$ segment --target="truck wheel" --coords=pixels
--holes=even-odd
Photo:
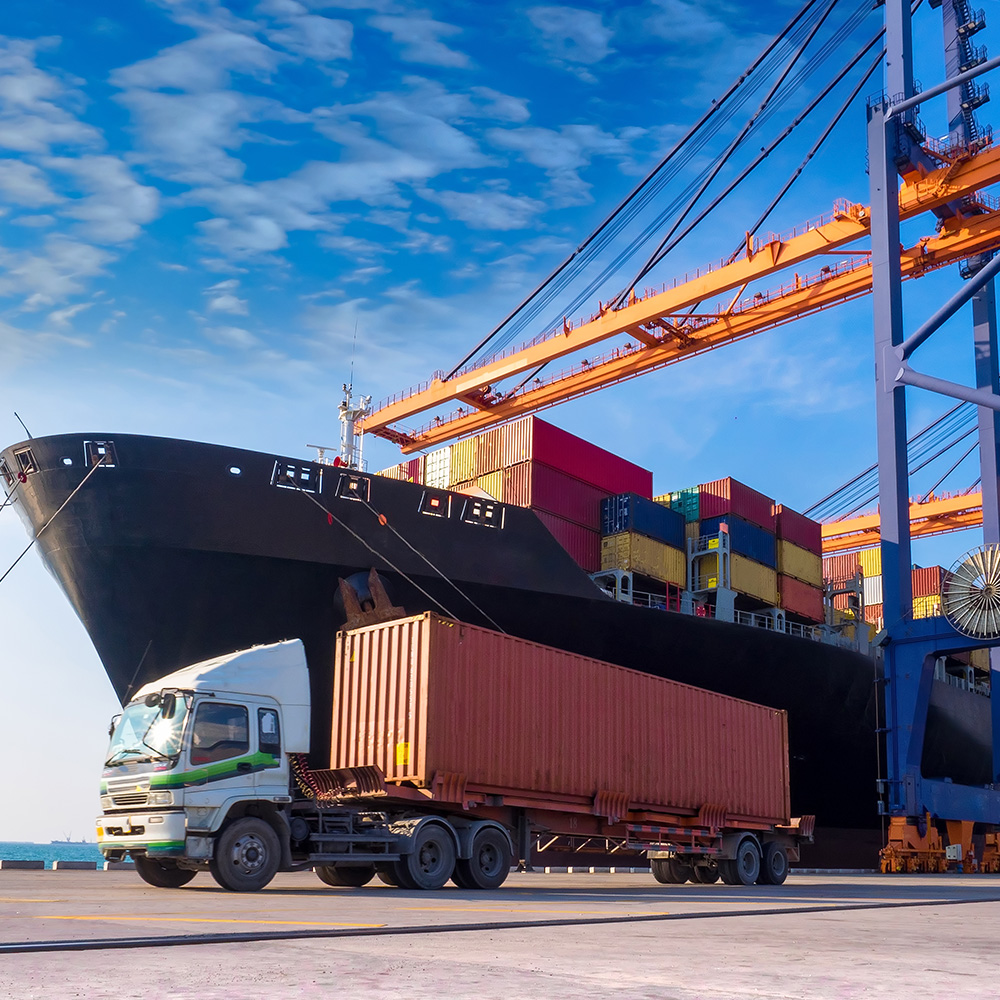
[[[220,886],[231,891],[244,892],[261,890],[269,883],[277,872],[280,862],[280,847],[277,835],[267,821],[254,817],[245,817],[235,821],[224,829],[216,842],[214,856],[210,863],[210,872]]]
[[[379,880],[389,887],[399,887],[400,885],[394,868],[395,862],[376,865],[376,874]]]
[[[403,887],[424,890],[440,889],[451,878],[456,862],[456,850],[451,833],[443,826],[437,822],[425,824],[419,828],[412,841],[412,852],[403,857],[397,864],[396,872]]]
[[[651,859],[651,870],[655,879],[662,884],[683,884],[693,878],[693,869],[691,865],[681,862],[676,859]]]
[[[740,884],[735,873],[734,866],[734,862],[730,860],[719,860],[717,865],[722,882],[727,885],[736,885]]]
[[[783,884],[787,878],[789,867],[787,852],[780,844],[773,842],[765,843],[758,882],[762,884],[777,885]]]
[[[747,886],[754,884],[760,875],[761,861],[761,853],[756,841],[750,837],[746,837],[741,842],[736,852],[736,856],[731,863],[732,869],[735,879],[735,884]]]
[[[696,865],[693,869],[693,881],[700,884],[714,884],[720,880],[720,873],[717,864],[711,862],[706,865]]]
[[[374,865],[352,865],[344,863],[330,865],[318,866],[314,869],[316,874],[322,882],[328,885],[338,887],[361,887],[368,884],[375,876],[376,872]]]
[[[175,863],[157,861],[141,855],[135,855],[133,859],[137,873],[146,883],[159,888],[179,888],[190,882],[195,876],[197,872],[178,868]]]
[[[471,857],[467,859],[458,859],[455,863],[452,879],[460,888],[485,890],[498,888],[506,879],[510,870],[512,855],[507,838],[499,829],[487,827],[480,830],[473,839]]]

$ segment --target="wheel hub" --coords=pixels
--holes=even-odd
[[[254,874],[266,864],[266,850],[261,841],[254,836],[244,836],[234,843],[232,860],[234,865],[238,867],[246,874]]]

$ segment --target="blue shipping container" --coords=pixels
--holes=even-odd
[[[685,518],[680,512],[633,493],[628,493],[606,498],[602,503],[602,531],[605,536],[629,531],[644,535],[679,549],[685,548]]]
[[[700,532],[701,536],[712,536],[719,533],[721,523],[727,523],[730,537],[730,546],[732,551],[769,567],[776,568],[776,545],[775,536],[759,526],[732,515],[724,515],[707,519],[701,521]]]

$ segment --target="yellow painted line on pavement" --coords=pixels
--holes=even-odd
[[[168,917],[141,917],[133,916],[92,914],[94,915],[35,915],[33,919],[101,921],[113,920],[143,922],[181,922],[227,924],[258,924],[333,927],[377,928],[387,926],[382,923],[358,923],[280,920],[220,918]]]
[[[17,903],[26,903],[30,902],[47,903],[64,902],[64,899],[54,899],[27,897],[0,897],[0,902]]]

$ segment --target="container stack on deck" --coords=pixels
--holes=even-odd
[[[420,469],[423,479],[415,479],[416,462],[402,463],[380,473],[396,479],[410,479],[431,487],[466,492],[480,491],[504,503],[530,508],[582,568],[591,573],[601,569],[601,503],[608,495],[628,492],[647,500],[652,494],[652,473],[536,417],[529,416],[427,454]]]

